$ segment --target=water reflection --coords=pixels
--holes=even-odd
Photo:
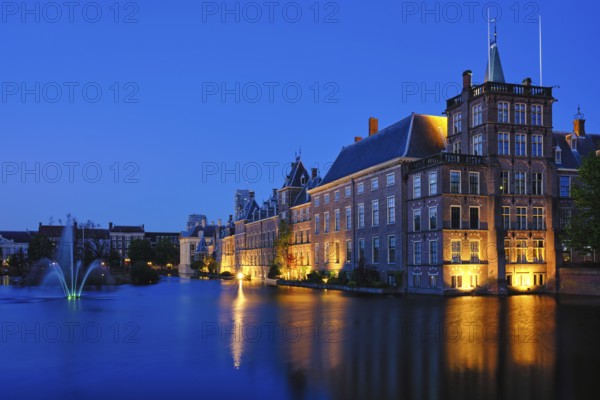
[[[242,280],[239,280],[236,296],[232,306],[232,326],[233,334],[231,334],[231,353],[233,361],[233,365],[235,369],[239,369],[242,363],[242,359],[244,343],[243,337],[241,337],[243,326],[244,328],[244,307],[246,300],[244,294]]]

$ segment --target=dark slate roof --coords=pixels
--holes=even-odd
[[[36,232],[22,231],[0,231],[0,237],[12,241],[16,243],[29,243],[32,237],[35,233]]]
[[[301,187],[309,180],[309,175],[306,169],[303,165],[299,157],[292,163],[290,172],[287,176],[285,181],[282,188],[289,187]]]
[[[412,113],[412,115],[382,130],[377,133],[351,145],[343,147],[321,184],[326,184],[368,168],[384,163],[397,158],[423,158],[440,152],[445,149],[445,140],[447,129],[447,117],[432,116]]]
[[[155,242],[158,240],[158,237],[179,237],[179,232],[145,232],[144,238],[152,240],[150,241]]]
[[[62,236],[65,226],[61,225],[44,225],[40,224],[38,228],[38,233],[49,238],[57,238]],[[74,226],[71,228],[75,229]]]
[[[303,188],[301,192],[297,195],[292,204],[292,208],[293,207],[308,203],[310,202],[310,195],[307,191],[314,188],[320,184],[322,180],[318,175],[316,178],[311,178],[308,182]]]
[[[222,225],[221,226],[215,225],[207,225],[203,227],[202,225],[198,225],[187,231],[183,231],[181,234],[182,237],[200,237],[200,232],[203,232],[204,237],[220,237],[222,232],[226,227]]]
[[[124,233],[144,233],[145,231],[144,227],[142,226],[113,226],[111,230],[110,229],[111,232]]]
[[[579,169],[582,162],[582,158],[593,152],[600,149],[600,135],[596,134],[587,134],[583,136],[576,137],[575,133],[569,132],[553,132],[553,145],[554,147],[558,146],[561,150],[561,164],[557,164],[557,168],[575,169]],[[577,138],[577,151],[572,150],[567,140],[567,135],[572,135]]]
[[[498,48],[496,43],[491,43],[489,51],[490,53],[488,63],[485,74],[485,82],[491,81],[492,82],[505,83],[505,79],[500,59]],[[491,70],[491,77],[490,74],[490,63],[492,67]]]
[[[93,228],[82,230],[84,229],[79,228],[78,230],[77,237],[79,238],[83,238],[84,234],[86,240],[91,239],[108,239],[110,238],[110,234],[108,229],[103,229]]]

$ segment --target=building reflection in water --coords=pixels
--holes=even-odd
[[[238,285],[237,292],[232,305],[232,320],[231,327],[232,331],[230,335],[231,354],[233,361],[233,365],[235,369],[239,369],[242,364],[242,357],[244,349],[244,341],[242,335],[244,324],[245,305],[246,301],[244,294],[242,280],[238,280]]]

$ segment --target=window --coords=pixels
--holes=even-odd
[[[330,196],[329,194],[325,194],[324,197],[324,204],[329,204],[330,202]]]
[[[544,228],[544,208],[542,207],[533,207],[533,212],[532,229],[535,230],[543,230]]]
[[[506,278],[507,282],[508,287],[509,286],[513,286],[512,274],[507,274]]]
[[[499,133],[498,136],[498,155],[509,155],[510,153],[510,134],[508,133]]]
[[[429,195],[432,196],[437,194],[437,172],[435,171],[429,173]]]
[[[378,237],[374,237],[372,240],[372,262],[375,263],[379,263],[379,248],[380,246],[379,239]]]
[[[315,234],[319,234],[320,226],[320,218],[319,214],[316,214],[315,217]]]
[[[346,243],[346,262],[349,263],[351,262],[352,258],[352,244],[350,240],[347,240]]]
[[[510,207],[508,206],[503,206],[502,209],[502,213],[503,227],[505,230],[509,230],[510,228]]]
[[[359,239],[359,260],[364,260],[365,258],[365,240],[363,239]]]
[[[420,287],[421,285],[421,278],[422,274],[420,273],[414,273],[413,276],[413,287]]]
[[[373,191],[378,189],[378,178],[372,178],[371,181],[371,190]]]
[[[352,228],[351,215],[351,207],[347,207],[345,208],[346,222],[346,230],[350,230]]]
[[[358,228],[364,228],[365,219],[364,210],[364,204],[360,203],[362,204],[358,204],[358,222],[357,224]]]
[[[543,174],[539,172],[535,172],[531,173],[531,183],[532,189],[531,193],[534,195],[542,195],[543,193]]]
[[[534,239],[533,242],[533,262],[544,262],[545,257],[544,246],[544,240],[540,239]]]
[[[395,181],[395,177],[394,173],[390,173],[386,175],[386,186],[390,186],[394,185]]]
[[[474,288],[478,286],[478,275],[474,274],[471,274],[470,277],[470,285],[473,289]]]
[[[340,193],[339,191],[335,191],[334,194],[334,201],[336,202],[340,200]]]
[[[501,171],[500,176],[500,182],[501,180],[500,188],[500,193],[505,194],[511,193],[510,192],[510,186],[509,171]]]
[[[365,183],[361,182],[357,184],[357,194],[361,194],[364,193],[364,184]]]
[[[330,256],[329,251],[329,242],[325,242],[324,245],[324,263],[327,264],[329,263]]]
[[[509,123],[509,103],[507,102],[499,102],[498,105],[498,122],[501,123]]]
[[[472,138],[472,154],[475,155],[483,155],[483,139],[482,141],[483,136],[480,134],[478,135],[474,135]]]
[[[504,240],[505,257],[505,261],[508,263],[513,262],[512,260],[512,256],[513,252],[512,253],[511,241],[507,239]]]
[[[430,240],[429,243],[429,264],[437,264],[438,262],[438,244],[437,240]]]
[[[394,236],[388,236],[388,264],[392,264],[396,262],[396,237]]]
[[[391,224],[395,223],[396,216],[395,201],[395,196],[391,196],[387,198],[387,224]]]
[[[559,181],[560,181],[559,186],[559,191],[560,197],[564,197],[564,198],[572,196],[571,195],[571,183],[570,176],[560,176]]]
[[[515,139],[515,155],[518,156],[525,156],[527,155],[526,146],[526,135],[524,134],[516,134]]]
[[[531,153],[533,157],[542,157],[543,155],[543,136],[541,135],[532,135],[532,146]]]
[[[432,288],[437,288],[438,275],[429,275],[429,287]]]
[[[320,204],[320,199],[318,196],[314,198],[315,206],[316,207],[318,207]]]
[[[532,105],[532,125],[541,126],[542,124],[542,113],[543,107],[540,105]]]
[[[459,240],[451,240],[451,258],[453,263],[460,263],[461,261],[461,241]]]
[[[413,210],[413,231],[416,232],[420,231],[421,229],[421,210],[419,209],[415,209],[417,210]]]
[[[451,278],[451,284],[452,288],[462,288],[462,275],[452,275]]]
[[[562,162],[562,150],[559,148],[561,147],[556,147],[555,152],[555,163],[557,164],[561,164]]]
[[[527,244],[526,240],[520,239],[521,240],[517,240],[516,251],[516,262],[527,262],[527,258],[526,254],[527,250]]]
[[[345,194],[345,197],[348,198],[351,196],[351,188],[352,187],[348,186],[347,187],[346,186],[344,190]]]
[[[421,196],[421,179],[420,175],[416,175],[414,176],[413,177],[413,198],[420,198]]]
[[[334,245],[334,251],[335,259],[335,263],[338,264],[340,263],[340,255],[339,242],[335,242]]]
[[[479,173],[477,172],[469,172],[469,193],[472,194],[478,195],[480,193],[479,182]]]
[[[571,222],[571,209],[567,209],[563,208],[561,209],[560,210],[559,222],[561,230],[562,229],[564,229],[568,228]]]
[[[336,232],[340,231],[340,211],[341,210],[337,209],[333,212],[335,213],[334,228]]]
[[[515,105],[515,124],[526,124],[526,108],[525,104],[519,103]]]
[[[316,243],[315,246],[315,257],[314,259],[317,263],[319,259],[320,261],[320,247],[319,243]]]
[[[282,192],[282,205],[286,205],[287,203],[287,192]]]
[[[461,207],[459,206],[451,206],[451,229],[461,229]]]
[[[482,124],[483,120],[483,115],[482,106],[483,105],[479,104],[477,105],[472,107],[472,127],[474,127]]]
[[[417,242],[413,242],[413,254],[414,264],[416,265],[420,265],[422,261],[422,250],[421,243],[422,242],[418,241]]]
[[[480,242],[476,240],[472,240],[474,241],[470,241],[469,246],[470,244],[470,259],[471,263],[479,263],[480,259]]]
[[[526,173],[524,172],[516,172],[514,173],[515,185],[515,194],[521,194],[521,195],[526,193],[525,189],[526,187]]]
[[[432,230],[436,230],[437,228],[437,207],[429,207],[429,229]]]
[[[470,207],[469,210],[469,214],[470,226],[469,224],[470,229],[479,229],[479,207]]]
[[[517,207],[516,210],[516,229],[519,230],[526,230],[527,228],[527,208],[525,207]]]
[[[453,115],[453,130],[454,134],[456,134],[462,132],[462,113],[460,112],[458,112]]]
[[[452,153],[456,154],[460,154],[461,152],[461,142],[459,141],[455,141],[452,145]]]
[[[461,185],[461,172],[459,171],[450,171],[450,193],[457,194],[461,193],[460,187]]]
[[[379,201],[377,200],[373,200],[372,203],[372,226],[378,226],[379,224]]]
[[[324,215],[324,233],[329,233],[330,227],[330,223],[329,212],[325,212]]]

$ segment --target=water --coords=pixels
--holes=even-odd
[[[182,394],[193,398],[369,399],[404,398],[427,399],[538,399],[581,398],[595,390],[600,363],[600,350],[596,340],[600,331],[600,299],[569,297],[536,296],[443,298],[422,296],[392,297],[359,296],[335,291],[324,292],[298,288],[268,287],[248,282],[226,281],[190,281],[170,278],[157,285],[146,287],[122,286],[115,292],[86,292],[81,300],[65,301],[55,289],[0,287],[0,392],[4,398],[84,399],[159,398]]]

